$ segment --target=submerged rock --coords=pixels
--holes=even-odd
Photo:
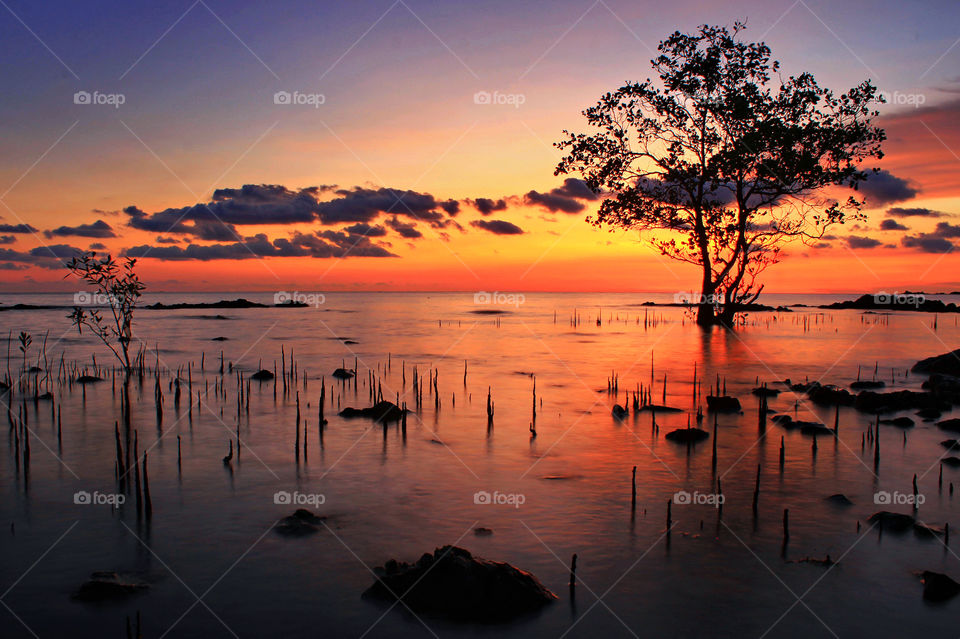
[[[615,404],[613,407],[611,412],[614,417],[618,419],[622,419],[626,418],[629,414],[628,410],[619,404]]]
[[[871,391],[863,391],[857,395],[854,405],[857,410],[874,414],[919,409],[948,409],[949,405],[940,400],[932,392],[922,392],[905,390],[883,393],[878,393]]]
[[[949,450],[956,450],[960,449],[960,441],[953,439],[947,439],[940,442],[940,445]]]
[[[844,506],[849,506],[854,505],[852,501],[844,495],[840,493],[836,493],[824,499],[832,504]]]
[[[864,390],[884,388],[885,386],[885,382],[878,380],[860,380],[850,384],[850,387],[855,390]]]
[[[640,412],[670,413],[678,413],[683,412],[683,409],[664,405],[646,404],[639,409]]]
[[[773,389],[768,387],[757,387],[752,389],[751,393],[756,396],[765,397],[775,397],[779,395],[781,391],[777,389]]]
[[[698,428],[682,428],[669,432],[664,436],[668,440],[680,443],[694,443],[702,441],[710,437],[708,432]]]
[[[413,612],[439,615],[459,622],[491,623],[505,622],[522,615],[534,612],[557,599],[536,577],[509,564],[475,557],[465,549],[448,545],[425,554],[414,564],[391,560],[377,570],[378,580],[362,594],[364,598],[391,602],[400,597]]]
[[[836,405],[853,405],[855,401],[856,396],[845,389],[830,385],[821,385],[815,382],[810,385],[806,392],[811,401],[819,405],[829,406]]]
[[[728,396],[707,396],[707,405],[709,410],[716,412],[741,412],[741,406],[739,401],[736,397]]]
[[[942,429],[949,432],[960,432],[960,418],[954,418],[950,419],[944,420],[937,422],[937,426]]]
[[[890,419],[886,419],[880,420],[880,424],[886,424],[895,426],[901,428],[912,428],[916,423],[909,417],[902,416],[896,418]]]
[[[306,509],[297,509],[293,514],[282,519],[274,526],[274,531],[281,535],[298,537],[310,535],[319,532],[323,523],[327,518],[323,516],[318,516]]]
[[[960,467],[960,458],[952,456],[948,456],[941,459],[941,463],[953,468]]]
[[[362,417],[372,419],[379,422],[385,422],[398,421],[402,419],[405,411],[391,402],[384,400],[371,407],[361,409],[350,407],[343,409],[339,414],[341,417],[350,418]]]
[[[251,379],[258,381],[268,381],[274,379],[275,376],[273,372],[265,369],[261,369],[251,375]]]
[[[103,378],[93,375],[80,375],[76,380],[77,383],[83,384],[94,383],[103,381]]]
[[[477,536],[489,536],[493,534],[493,530],[485,527],[478,527],[474,529],[474,534]]]
[[[924,587],[923,594],[923,598],[929,601],[939,602],[948,600],[960,593],[960,585],[950,577],[944,574],[931,571],[923,571],[921,576]]]
[[[956,377],[960,377],[960,349],[951,352],[927,358],[919,361],[912,367],[912,371],[924,373],[939,373],[949,375]]]
[[[91,574],[91,578],[82,584],[78,590],[73,594],[74,599],[87,602],[98,602],[123,599],[146,589],[147,585],[140,582],[123,580],[117,573],[108,571],[99,571]]]
[[[355,375],[355,373],[352,369],[338,368],[332,373],[332,377],[343,380],[352,379]]]
[[[913,527],[916,521],[912,515],[887,511],[880,511],[870,516],[868,523],[879,525],[882,529],[897,532],[903,532]]]

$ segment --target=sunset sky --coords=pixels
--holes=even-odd
[[[0,103],[0,281],[5,292],[74,289],[57,258],[79,247],[142,255],[141,274],[153,290],[688,290],[698,282],[694,269],[659,258],[637,233],[593,229],[584,219],[598,204],[554,173],[563,129],[586,130],[581,111],[627,80],[646,80],[657,43],[673,31],[746,20],[745,39],[767,41],[787,76],[810,70],[821,84],[842,91],[869,78],[890,98],[878,123],[888,131],[881,175],[864,189],[870,222],[834,229],[827,247],[796,247],[767,276],[767,290],[781,292],[858,292],[902,288],[959,290],[960,176],[960,8],[956,2],[785,0],[728,3],[562,0],[535,3],[402,0],[342,3],[285,1],[83,2],[5,0],[0,11],[0,37],[4,98]],[[233,226],[193,224],[187,207],[208,205]],[[250,218],[253,206],[267,217]]]

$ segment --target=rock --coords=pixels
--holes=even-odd
[[[76,380],[76,382],[82,384],[95,383],[103,381],[103,378],[97,376],[91,375],[80,375]]]
[[[350,418],[354,418],[359,417],[372,419],[378,422],[385,422],[400,421],[403,417],[405,411],[391,402],[385,400],[379,402],[371,407],[359,409],[351,407],[344,408],[339,414],[341,417]]]
[[[825,501],[836,505],[845,506],[849,506],[853,505],[853,502],[843,494],[837,493],[825,498]]]
[[[617,419],[625,419],[629,414],[628,410],[619,404],[615,404],[612,409],[612,415]]]
[[[850,384],[850,388],[857,390],[864,390],[884,388],[885,386],[885,382],[878,380],[864,380],[860,381],[857,381]]]
[[[378,580],[362,594],[364,598],[392,602],[400,597],[413,612],[442,616],[458,622],[490,623],[505,622],[536,611],[557,599],[536,577],[509,564],[475,557],[467,550],[453,546],[445,546],[435,550],[433,554],[426,553],[414,564],[391,560],[377,570]]]
[[[826,435],[835,436],[835,431],[821,423],[813,422],[803,422],[795,421],[791,423],[795,427],[799,426],[803,435],[811,436]]]
[[[914,413],[925,421],[930,421],[938,419],[942,416],[942,412],[938,409],[934,408],[930,408],[928,409],[924,409]]]
[[[949,450],[960,450],[960,441],[953,439],[947,439],[940,442],[940,445]]]
[[[941,463],[953,468],[960,467],[960,458],[952,456],[948,456],[941,459]]]
[[[952,404],[960,404],[960,378],[942,374],[936,373],[923,382],[922,388],[931,391],[937,397]]]
[[[945,535],[945,529],[941,527],[937,527],[919,522],[916,522],[913,527],[914,533],[919,537],[941,537]]]
[[[147,585],[139,582],[125,581],[115,572],[99,571],[91,574],[91,579],[83,583],[73,596],[77,600],[88,602],[99,602],[123,599],[146,589]]]
[[[683,412],[683,409],[664,405],[648,404],[643,406],[638,410],[641,412],[670,413],[678,413]]]
[[[665,439],[680,443],[696,443],[706,439],[710,436],[708,432],[698,428],[682,428],[670,432],[665,435]]]
[[[708,409],[714,412],[741,412],[741,406],[739,401],[736,397],[726,396],[707,396],[707,403]]]
[[[227,337],[223,336],[219,336],[211,339],[211,341],[227,341],[230,339]]]
[[[867,521],[872,524],[878,524],[881,529],[896,532],[903,532],[913,527],[916,519],[911,515],[886,511],[879,511],[871,516]]]
[[[915,372],[926,373],[939,373],[949,375],[956,377],[960,377],[960,349],[951,352],[931,357],[921,360],[914,365],[911,370]]]
[[[490,536],[493,534],[493,530],[483,527],[478,527],[474,529],[474,534],[477,536]]]
[[[775,397],[779,395],[781,391],[777,389],[773,389],[766,387],[758,387],[752,389],[751,393],[756,396],[763,397]]]
[[[830,567],[836,565],[839,563],[831,559],[830,555],[826,555],[824,559],[822,559],[811,557],[804,557],[791,563],[805,563],[825,567]]]
[[[857,410],[873,414],[919,409],[949,409],[949,404],[945,404],[942,400],[937,399],[933,393],[904,390],[885,393],[878,393],[871,391],[863,391],[857,395],[854,405]]]
[[[855,401],[855,396],[845,389],[840,388],[832,385],[822,385],[813,383],[806,392],[811,401],[816,404],[825,406],[842,405],[853,405]]]
[[[257,381],[268,381],[274,379],[275,376],[273,372],[265,369],[261,369],[251,375],[251,379]]]
[[[937,426],[943,430],[950,432],[960,432],[960,418],[954,418],[950,419],[944,420],[937,422]]]
[[[338,368],[331,374],[335,378],[343,380],[351,379],[355,376],[355,372],[352,369]]]
[[[772,417],[771,421],[775,423],[784,425],[786,428],[792,421],[792,417],[787,414],[779,414]]]
[[[924,587],[923,592],[923,597],[925,600],[937,602],[948,600],[960,593],[960,585],[947,575],[930,571],[923,571],[921,576]]]
[[[313,534],[319,531],[326,517],[318,516],[306,509],[297,509],[293,514],[282,519],[274,526],[274,531],[285,536],[301,537]]]
[[[886,419],[880,420],[880,424],[886,424],[895,426],[901,428],[910,428],[914,427],[915,423],[911,418],[903,416],[891,419]]]

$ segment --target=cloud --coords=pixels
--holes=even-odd
[[[939,222],[934,230],[933,235],[945,238],[956,238],[960,237],[960,225],[952,225],[946,222]]]
[[[18,270],[24,270],[29,268],[28,264],[5,262],[0,263],[0,270],[7,270],[11,271]]]
[[[422,237],[422,233],[418,230],[414,224],[401,222],[395,217],[385,223],[397,232],[400,236],[407,239],[414,239]]]
[[[55,229],[47,230],[43,232],[47,238],[72,236],[94,238],[109,238],[116,237],[116,234],[108,223],[102,220],[98,220],[91,224],[82,224],[73,227],[67,226],[61,226]]]
[[[342,229],[345,232],[349,234],[361,235],[369,237],[384,237],[387,233],[385,228],[379,225],[371,225],[364,223],[357,223]]]
[[[475,220],[470,222],[471,226],[485,230],[498,235],[516,235],[525,233],[522,229],[514,224],[503,220]]]
[[[19,251],[12,249],[0,249],[0,261],[31,265],[53,270],[63,268],[68,260],[82,253],[82,249],[67,245],[57,244],[53,245],[36,247],[28,251]]]
[[[15,236],[11,235],[0,235],[0,245],[13,244],[16,240]]]
[[[502,198],[496,200],[481,197],[474,200],[468,200],[469,203],[481,213],[481,215],[487,216],[496,211],[506,210],[507,206],[507,202]]]
[[[853,249],[863,248],[864,249],[871,249],[880,246],[882,242],[873,238],[858,236],[850,236],[846,238],[848,246]]]
[[[28,224],[17,224],[13,225],[9,224],[0,224],[0,233],[16,233],[21,234],[32,233],[36,233],[37,229]]]
[[[524,194],[524,201],[528,204],[541,206],[552,212],[562,212],[575,215],[585,209],[584,201],[595,201],[600,197],[590,189],[583,180],[575,178],[566,178],[562,186],[553,189],[545,193],[532,190]]]
[[[159,235],[161,236],[157,236],[155,241],[160,244],[177,244],[182,241],[178,238],[165,236]]]
[[[900,218],[909,217],[928,217],[933,218],[952,217],[948,214],[926,208],[910,208],[894,207],[887,210],[887,214],[891,216]]]
[[[99,243],[93,243],[88,246],[89,250],[105,250],[107,249],[106,245],[103,244],[98,242]]]
[[[916,248],[925,253],[947,253],[952,251],[955,247],[949,240],[927,234],[921,234],[918,236],[905,236],[901,239],[901,243],[904,247],[911,248]]]
[[[130,247],[123,253],[131,257],[148,257],[163,260],[193,260],[206,261],[222,259],[239,260],[268,257],[311,257],[315,258],[348,257],[395,257],[385,247],[371,242],[366,236],[336,231],[327,230],[311,234],[295,233],[289,238],[278,238],[271,241],[266,234],[259,234],[228,244],[197,245],[192,243],[185,247],[177,246],[157,246],[143,245]]]
[[[909,230],[908,227],[896,221],[895,219],[888,218],[881,221],[880,230],[884,231],[899,230]]]
[[[897,177],[885,170],[881,170],[877,173],[869,175],[868,179],[858,185],[858,190],[863,196],[866,202],[865,206],[872,209],[879,208],[894,203],[912,199],[919,193],[918,189],[910,185],[907,180]]]

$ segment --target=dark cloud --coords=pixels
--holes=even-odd
[[[280,238],[270,241],[266,234],[258,234],[233,243],[205,245],[190,244],[185,247],[140,245],[126,249],[125,254],[132,257],[149,257],[164,260],[193,260],[206,261],[219,259],[240,260],[267,257],[307,257],[320,258],[343,257],[394,257],[384,246],[372,243],[366,236],[328,230],[312,234],[295,233],[289,238]]]
[[[525,233],[522,229],[514,224],[503,220],[475,220],[470,222],[471,226],[485,230],[498,235],[516,235]]]
[[[17,224],[13,225],[9,224],[0,224],[0,233],[13,233],[17,234],[36,233],[37,229],[28,224]]]
[[[903,218],[906,217],[928,217],[935,218],[948,217],[948,214],[926,208],[910,208],[894,207],[887,210],[887,214],[893,217]]]
[[[26,264],[6,262],[2,262],[4,263],[0,263],[0,270],[6,270],[10,271],[19,270],[24,270],[30,267]]]
[[[585,209],[585,204],[580,200],[589,201],[598,200],[599,196],[595,193],[581,180],[574,178],[566,178],[561,186],[544,193],[532,190],[524,194],[524,201],[528,204],[541,206],[552,212],[562,212],[575,215]]]
[[[460,203],[456,200],[451,199],[440,204],[441,208],[451,216],[456,216],[460,211]]]
[[[908,227],[896,221],[895,219],[888,218],[881,221],[880,230],[888,231],[895,230],[909,230]]]
[[[415,224],[402,222],[395,217],[386,222],[388,226],[395,230],[402,237],[408,239],[414,239],[422,237],[422,233],[418,230],[417,231]]]
[[[906,180],[895,176],[884,169],[877,173],[869,175],[868,179],[858,185],[858,190],[865,200],[866,208],[879,208],[894,203],[909,200],[918,194],[919,190],[915,188]]]
[[[160,244],[178,244],[181,240],[177,238],[165,236],[159,235],[161,236],[157,236],[155,241]]]
[[[474,200],[468,200],[482,215],[486,216],[491,214],[496,211],[501,211],[507,209],[507,202],[502,198],[496,200],[481,197]]]
[[[12,249],[0,249],[0,261],[31,265],[53,270],[65,267],[66,262],[71,258],[83,253],[82,249],[67,245],[57,244],[48,246],[40,246],[27,251],[19,251]]]
[[[960,238],[960,225],[952,225],[946,222],[939,222],[932,234],[939,237],[946,238]]]
[[[110,225],[102,220],[98,220],[91,224],[81,224],[73,227],[67,226],[61,226],[55,229],[47,230],[43,232],[47,238],[72,236],[94,238],[109,238],[116,237],[116,234]]]
[[[107,249],[106,245],[105,245],[101,243],[93,243],[88,246],[89,250],[105,250]]]
[[[357,223],[341,229],[348,234],[361,235],[368,237],[384,237],[387,233],[385,228],[379,225],[371,225],[364,223]]]
[[[15,236],[11,235],[0,235],[0,245],[13,244],[16,240]]]
[[[911,248],[916,248],[925,253],[946,253],[950,252],[954,249],[954,245],[948,240],[943,238],[932,236],[928,234],[921,234],[917,236],[905,236],[901,239],[901,243],[904,247]]]
[[[864,249],[871,249],[880,246],[882,242],[873,238],[861,236],[850,236],[846,238],[846,240],[849,247],[855,249],[861,248]]]

